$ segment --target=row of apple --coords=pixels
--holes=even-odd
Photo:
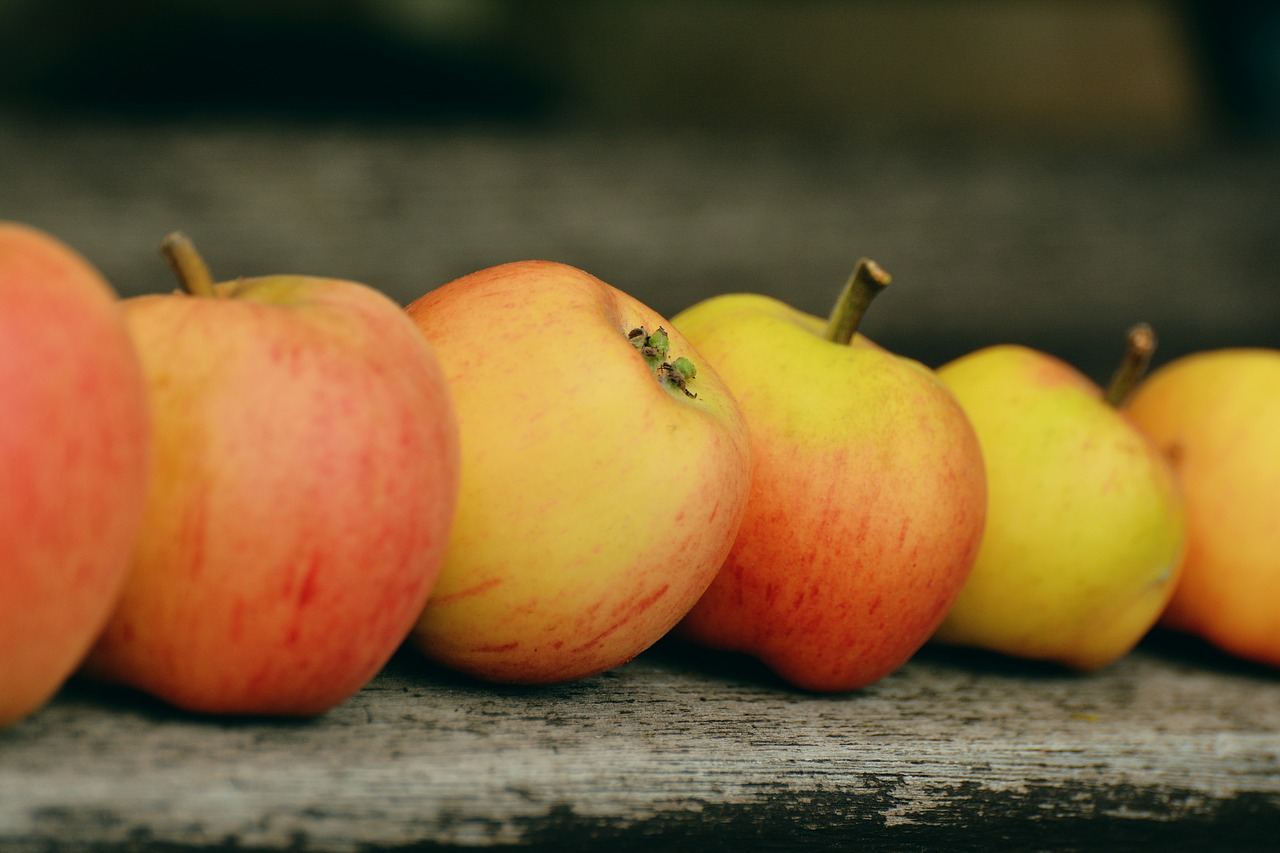
[[[92,265],[55,237],[23,224],[0,225],[0,700],[0,726],[40,708],[72,673],[133,686],[181,707],[208,713],[315,715],[356,693],[406,640],[431,660],[490,681],[550,684],[617,667],[672,631],[689,643],[753,654],[799,689],[853,691],[892,673],[932,638],[1092,670],[1125,655],[1160,618],[1249,658],[1280,666],[1280,442],[1280,351],[1234,349],[1180,359],[1142,379],[1154,340],[1141,326],[1106,394],[1062,361],[1020,346],[992,346],[932,371],[858,335],[860,317],[890,277],[871,261],[861,262],[826,321],[757,294],[715,296],[667,320],[628,295],[571,266],[537,260],[492,267],[431,290],[405,309],[364,284],[303,276],[274,276],[217,283],[186,237],[172,234],[162,246],[182,289],[121,300]]]

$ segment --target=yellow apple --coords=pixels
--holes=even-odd
[[[0,727],[14,722],[45,704],[82,660],[103,625],[123,583],[142,522],[150,451],[150,422],[142,370],[126,329],[115,292],[96,269],[64,243],[38,229],[15,223],[0,223]]]
[[[967,412],[981,443],[987,472],[988,508],[984,539],[972,574],[936,636],[939,642],[983,648],[1011,656],[1056,662],[1078,670],[1097,669],[1123,656],[1150,630],[1172,591],[1185,541],[1185,520],[1175,481],[1162,456],[1104,396],[1100,388],[1068,364],[1045,353],[1017,345],[999,345],[978,350],[939,368],[938,373]],[[1151,341],[1134,337],[1135,343],[1149,350]]]
[[[155,427],[154,464],[142,536],[120,601],[85,667],[88,675],[136,687],[177,706],[202,713],[308,715],[323,712],[362,688],[405,639],[437,577],[456,500],[457,432],[444,380],[430,348],[397,304],[373,289],[353,282],[301,276],[246,278],[215,285],[187,240],[174,234],[165,244],[187,290],[125,299],[126,316],[146,372]]]
[[[1168,626],[1203,637],[1230,654],[1280,667],[1280,482],[1280,350],[1256,348],[1235,348],[1194,353],[1170,362],[1155,370],[1131,395],[1124,410],[1168,458],[1183,488],[1188,513],[1188,548],[1181,577],[1162,620]]]
[[[682,623],[678,633],[695,644],[754,655],[792,685],[816,691],[848,691],[868,685],[896,670],[928,639],[960,591],[977,551],[985,510],[985,483],[977,439],[959,406],[932,373],[917,362],[894,355],[855,333],[863,310],[889,277],[875,264],[863,262],[827,323],[764,295],[728,294],[710,298],[673,317],[673,323],[720,373],[740,403],[751,431],[754,462],[753,481],[745,517],[729,555],[711,587]]]
[[[747,430],[734,400],[710,366],[651,308],[577,268],[552,262],[524,261],[481,270],[435,289],[406,309],[439,353],[456,406],[461,434],[462,466],[459,509],[439,583],[413,634],[413,642],[427,657],[477,677],[498,682],[545,683],[576,679],[616,667],[666,635],[702,594],[724,558],[742,515],[750,474]]]

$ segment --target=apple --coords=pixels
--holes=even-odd
[[[1053,356],[1024,346],[1007,344],[983,348],[940,367],[937,372],[965,409],[979,436],[987,469],[989,500],[985,534],[973,573],[937,634],[937,642],[981,648],[1014,657],[1053,662],[1080,671],[1096,670],[1122,657],[1151,629],[1173,589],[1185,541],[1185,518],[1177,485],[1163,457],[1116,407],[1145,367],[1155,343],[1149,326],[1131,329],[1127,355],[1106,393],[1072,366]]]
[[[90,677],[133,686],[181,708],[203,713],[305,716],[321,713],[355,693],[382,667],[408,634],[437,577],[457,497],[458,433],[444,379],[430,347],[396,303],[372,288],[353,282],[294,275],[246,278],[215,285],[189,240],[176,233],[163,246],[185,290],[135,297],[122,303],[149,384],[155,429],[154,466],[140,543],[120,601],[84,669]]]
[[[1188,545],[1181,575],[1161,622],[1169,627],[1200,636],[1230,654],[1273,666],[1280,666],[1280,456],[1280,350],[1259,348],[1231,348],[1192,353],[1162,365],[1137,387],[1125,405],[1126,413],[1166,456],[1182,486],[1187,506]]]
[[[697,601],[717,571],[741,520],[750,478],[749,436],[736,402],[711,367],[662,317],[639,301],[578,268],[532,259],[479,270],[431,291],[409,305],[406,311],[436,348],[455,402],[463,447],[459,508],[439,582],[412,635],[412,643],[430,660],[481,679],[503,683],[554,683],[583,678],[625,663],[663,637]]]
[[[890,278],[877,264],[861,261],[827,322],[759,294],[724,294],[698,303],[673,317],[673,323],[720,373],[738,400],[751,430],[754,459],[753,482],[743,523],[726,561],[710,588],[679,626],[677,634],[693,644],[755,656],[791,685],[823,693],[861,689],[895,671],[928,640],[959,592],[976,555],[985,513],[985,480],[977,439],[959,406],[929,369],[874,344],[856,332],[864,310]]]
[[[0,455],[0,726],[11,724],[43,706],[81,662],[105,622],[123,582],[143,519],[150,453],[150,419],[142,371],[112,288],[89,262],[57,238],[31,226],[0,221]]]

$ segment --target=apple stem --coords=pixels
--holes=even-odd
[[[216,297],[217,293],[210,270],[190,239],[181,232],[173,232],[166,236],[160,246],[161,253],[170,264],[181,284],[184,291],[193,296]]]
[[[1130,328],[1127,335],[1126,349],[1122,362],[1116,370],[1106,388],[1104,398],[1109,405],[1116,407],[1122,405],[1147,370],[1156,345],[1156,339],[1152,327],[1146,323],[1139,323]]]
[[[852,340],[870,303],[891,282],[891,277],[873,260],[862,258],[859,262],[846,284],[829,318],[825,338],[833,343],[848,345]]]

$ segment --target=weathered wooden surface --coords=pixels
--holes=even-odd
[[[321,719],[304,723],[211,720],[175,714],[138,696],[72,687],[38,715],[0,734],[0,851],[218,848],[345,850],[471,845],[577,848],[1062,848],[1275,849],[1280,840],[1280,678],[1181,646],[1155,646],[1089,678],[931,653],[856,697],[816,697],[789,691],[749,667],[680,659],[669,647],[596,679],[543,691],[482,688],[401,658],[366,691]],[[936,142],[852,144],[847,141],[376,128],[113,128],[0,120],[0,217],[40,224],[82,250],[126,295],[173,287],[154,247],[174,227],[190,232],[221,276],[291,271],[354,277],[405,301],[458,275],[501,261],[538,256],[578,264],[668,313],[725,289],[767,292],[823,313],[857,255],[872,254],[896,275],[892,293],[880,299],[865,326],[881,342],[933,363],[987,343],[1011,339],[1051,349],[1105,379],[1129,323],[1148,318],[1163,339],[1157,361],[1201,346],[1280,345],[1280,158],[1275,150],[1207,146],[1181,151],[1073,151]]]
[[[797,848],[1112,849],[1158,844],[1171,849],[1272,849],[1280,835],[1280,676],[1230,662],[1188,645],[1148,646],[1108,670],[1087,676],[930,651],[859,695],[824,697],[791,691],[748,663],[714,656],[687,658],[667,644],[610,673],[553,689],[493,688],[431,669],[409,653],[401,656],[366,690],[320,719],[302,722],[216,720],[176,713],[133,694],[72,686],[41,713],[0,735],[0,849],[18,851],[108,847],[345,850],[490,845],[552,849]]]

